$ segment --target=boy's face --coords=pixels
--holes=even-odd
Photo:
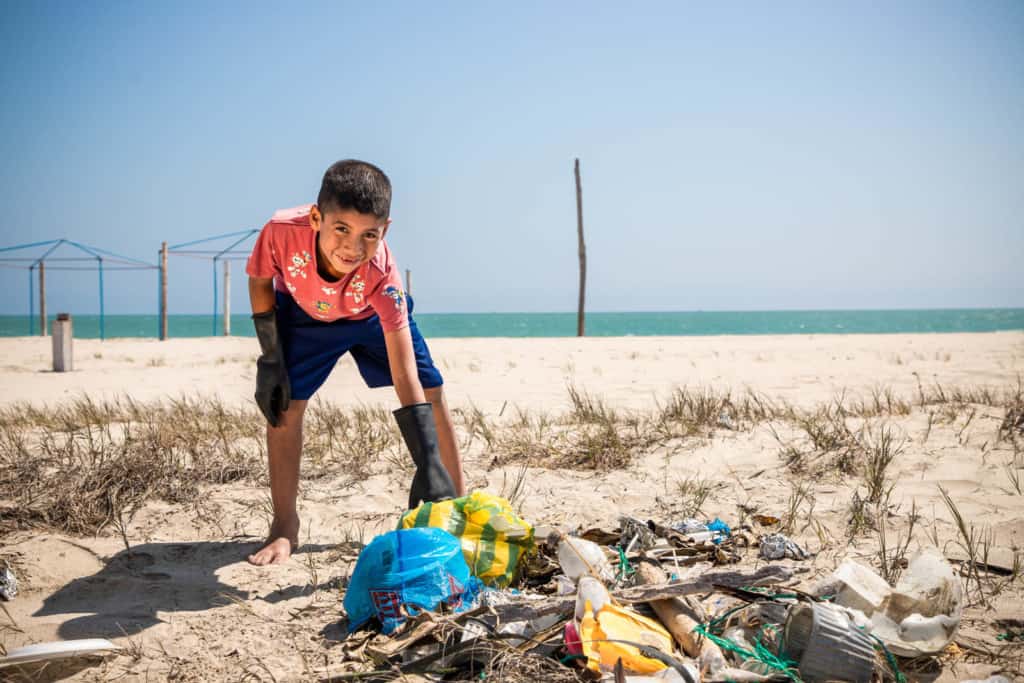
[[[331,209],[322,213],[315,204],[311,209],[310,218],[311,227],[319,233],[318,246],[318,253],[323,265],[332,276],[340,278],[374,257],[392,219],[380,219],[373,215],[361,213],[353,209]]]

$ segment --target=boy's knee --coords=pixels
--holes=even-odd
[[[297,428],[301,426],[304,414],[308,401],[304,400],[290,400],[288,409],[282,412],[279,418],[277,427],[268,424],[268,429],[275,431],[283,431]]]

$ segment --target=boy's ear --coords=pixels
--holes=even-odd
[[[381,230],[380,237],[382,239],[384,238],[391,224],[392,220],[390,216],[386,221]]]
[[[317,205],[313,204],[310,209],[310,225],[313,230],[319,232],[322,222],[322,215]]]

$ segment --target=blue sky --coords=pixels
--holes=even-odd
[[[4,1],[0,31],[0,200],[5,210],[0,246],[65,236],[153,262],[161,240],[173,243],[262,225],[275,209],[313,201],[324,169],[337,158],[364,158],[384,167],[396,187],[390,243],[402,268],[412,268],[419,312],[575,310],[577,279],[573,158],[582,160],[590,310],[708,310],[1024,306],[1024,4],[1019,2],[751,3],[712,6],[666,3],[527,2],[123,3]],[[211,292],[209,265],[176,257],[170,267],[170,312],[208,312]],[[107,280],[107,312],[155,312],[156,276],[150,273],[111,273]],[[95,274],[49,272],[49,310],[98,311]],[[0,313],[25,313],[28,286],[25,272],[0,268]],[[234,311],[247,306],[241,263],[235,263]]]

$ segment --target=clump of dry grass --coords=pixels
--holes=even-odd
[[[966,576],[965,591],[969,596],[972,580],[975,590],[976,597],[973,604],[988,604],[985,594],[985,583],[982,576],[982,567],[986,565],[988,551],[991,544],[991,534],[979,529],[972,523],[967,523],[949,493],[940,485],[938,490],[954,521],[954,525],[958,533],[957,543],[966,555],[967,559],[962,570]]]
[[[15,524],[41,524],[72,533],[95,533],[112,526],[126,538],[125,528],[141,505],[153,498],[173,503],[188,503],[197,499],[202,486],[244,480],[264,481],[265,473],[264,455],[265,421],[254,409],[231,408],[216,400],[175,399],[161,403],[141,404],[128,399],[98,401],[84,397],[46,410],[26,404],[13,404],[0,409],[0,498],[13,503],[3,516]],[[356,477],[364,475],[378,454],[397,443],[397,433],[387,412],[368,409],[344,411],[326,404],[311,407],[306,451],[311,454],[313,476],[339,472]]]
[[[797,440],[785,441],[773,429],[776,439],[782,447],[781,456],[790,470],[799,475],[816,475],[831,471],[846,474],[854,473],[863,451],[860,434],[850,430],[845,412],[830,404],[811,411],[794,411],[790,421],[803,433]]]
[[[915,526],[919,518],[915,501],[912,506],[908,519],[908,525],[905,531],[898,532],[894,547],[890,549],[886,532],[887,498],[885,503],[880,502],[876,509],[877,531],[879,544],[877,557],[879,566],[879,575],[891,585],[895,585],[907,564],[907,555]]]
[[[863,476],[867,490],[867,501],[876,504],[888,497],[892,487],[887,472],[888,468],[893,461],[904,452],[908,441],[905,436],[897,434],[890,425],[883,425],[875,429],[867,429],[861,443],[865,456],[863,463]]]
[[[867,499],[861,496],[859,490],[854,490],[850,505],[848,509],[847,526],[847,532],[851,540],[863,533],[870,530],[877,530],[877,518],[874,510],[868,503]]]
[[[999,429],[999,438],[1017,442],[1017,439],[1024,437],[1024,386],[1019,377],[1015,392],[1007,394],[1005,405],[1006,411]]]
[[[505,647],[501,653],[489,660],[480,678],[497,681],[506,681],[510,683],[532,683],[543,680],[547,683],[571,683],[580,681],[580,677],[577,671],[560,663],[553,658],[533,653],[524,653],[512,647]]]
[[[334,404],[317,400],[307,408],[304,429],[307,436],[304,442],[304,453],[311,467],[306,474],[312,478],[320,478],[337,472],[342,468],[359,479],[369,475],[379,456],[403,448],[400,432],[390,411],[380,406],[370,407],[360,406],[350,409],[343,409]],[[396,455],[387,460],[403,470],[412,466],[409,457]]]
[[[804,528],[811,523],[815,502],[813,487],[809,481],[801,480],[793,480],[791,484],[791,490],[787,501],[786,510],[782,518],[781,531],[790,536],[798,531],[798,523],[805,506],[807,522],[803,527]]]
[[[725,483],[716,482],[696,475],[677,482],[677,488],[678,500],[682,507],[680,513],[682,517],[696,517],[700,514],[705,503],[715,491],[725,488]]]

